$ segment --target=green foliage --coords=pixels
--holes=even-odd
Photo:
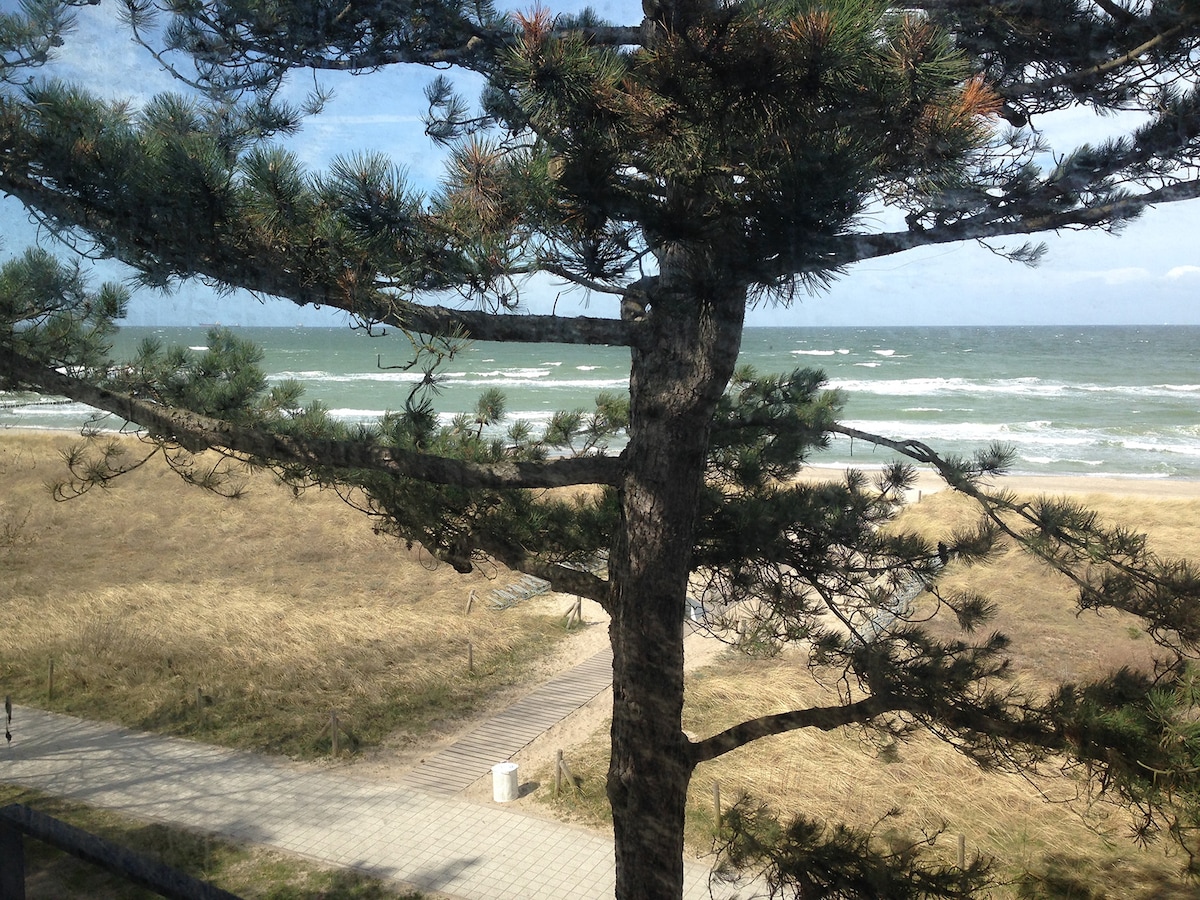
[[[626,53],[594,47],[578,32],[554,32],[545,13],[525,18],[523,38],[507,59],[505,73],[522,114],[552,150],[558,172],[552,235],[567,267],[590,277],[618,277],[631,262],[629,241],[614,222],[631,217],[641,222],[651,247],[671,241],[717,240],[748,282],[775,286],[774,264],[781,254],[804,270],[821,250],[811,236],[838,233],[858,215],[864,195],[902,185],[917,197],[958,185],[965,162],[984,140],[980,115],[995,107],[994,97],[967,79],[967,64],[941,33],[916,19],[893,15],[883,3],[845,0],[818,8],[783,2],[735,4],[695,24],[695,34],[670,29],[651,48]],[[661,202],[663,178],[677,185],[678,201]]]
[[[231,330],[215,328],[209,331],[205,350],[197,350],[176,346],[164,349],[156,339],[145,339],[134,359],[117,369],[114,383],[124,390],[153,398],[160,403],[236,423],[279,423],[302,414],[309,418],[308,427],[315,429],[326,422],[318,406],[301,411],[297,408],[303,390],[296,381],[284,381],[270,388],[261,367],[262,351],[260,347],[235,336]]]
[[[1200,875],[1200,866],[1195,853],[1195,836],[1200,833],[1200,678],[1194,665],[1181,665],[1155,675],[1123,669],[1096,683],[1080,686],[1066,685],[1057,692],[1046,708],[1047,719],[1059,723],[1074,764],[1099,775],[1096,781],[1100,792],[1121,795],[1136,813],[1134,835],[1141,844],[1159,835],[1168,834],[1187,854],[1189,875]]]
[[[97,291],[90,291],[78,265],[63,264],[44,249],[32,248],[0,267],[0,343],[30,358],[51,366],[62,366],[79,373],[104,371],[116,321],[125,314],[129,293],[116,284],[105,284]]]
[[[19,0],[19,11],[0,11],[0,82],[21,83],[29,77],[28,70],[40,66],[49,60],[54,49],[62,45],[65,34],[69,32],[73,24],[70,8],[87,1],[65,2],[61,0]]]
[[[524,490],[490,491],[435,484],[413,479],[392,479],[372,473],[330,473],[330,480],[354,485],[363,491],[362,505],[376,520],[376,529],[420,544],[438,556],[467,572],[475,561],[489,555],[510,561],[532,555],[549,563],[583,565],[608,548],[616,512],[611,492],[567,499]],[[438,427],[429,404],[414,402],[407,411],[388,414],[377,432],[368,438],[384,446],[423,451],[472,462],[537,461],[552,455],[588,456],[607,448],[607,442],[621,435],[628,419],[627,402],[604,394],[597,398],[595,412],[555,413],[548,428],[538,437],[527,422],[513,422],[500,438],[498,429],[505,417],[505,399],[500,391],[490,390],[480,397],[474,415],[461,414],[446,426]]]
[[[770,897],[800,900],[928,900],[932,898],[972,898],[993,884],[987,861],[974,856],[963,869],[930,860],[929,850],[938,833],[925,836],[919,843],[911,843],[839,824],[830,826],[800,816],[782,824],[764,807],[742,799],[723,815],[727,837],[718,838],[719,874],[737,881],[738,873],[753,873],[767,885]]]

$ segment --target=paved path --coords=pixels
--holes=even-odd
[[[527,816],[499,806],[473,804],[389,783],[380,783],[178,739],[150,735],[21,707],[14,709],[11,744],[0,749],[0,781],[26,786],[134,816],[179,824],[296,853],[334,865],[356,868],[466,900],[599,900],[613,896],[612,840],[577,827]],[[709,898],[707,868],[689,863],[685,897],[694,900]]]
[[[452,745],[432,755],[399,779],[406,786],[441,796],[451,796],[463,790],[479,778],[489,774],[492,765],[507,760],[551,727],[610,687],[612,682],[612,650],[607,648],[586,661],[561,673],[462,737]]]

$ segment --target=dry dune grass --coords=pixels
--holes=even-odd
[[[1179,880],[1180,858],[1165,855],[1162,845],[1143,851],[1129,843],[1129,821],[1119,809],[1081,801],[1075,783],[1051,769],[1038,779],[984,771],[932,737],[921,736],[897,745],[878,744],[854,729],[830,733],[798,732],[761,740],[698,768],[690,788],[688,844],[696,853],[710,849],[714,823],[713,784],[718,781],[724,804],[743,794],[765,801],[781,816],[795,813],[868,827],[879,823],[880,836],[912,837],[946,828],[934,847],[944,861],[955,861],[958,833],[966,836],[968,850],[994,857],[1001,877],[1014,882],[996,890],[996,896],[1096,898],[1195,898],[1197,886]],[[1087,679],[1119,665],[1146,663],[1153,647],[1146,636],[1134,637],[1131,618],[1114,614],[1076,613],[1070,583],[1010,551],[991,564],[952,576],[997,599],[1002,612],[992,626],[1011,635],[1019,678],[1032,690],[1066,679]],[[753,716],[835,702],[837,697],[813,682],[799,654],[761,661],[729,656],[689,677],[684,727],[696,735],[706,735]],[[1183,555],[1200,545],[1200,501],[1142,501],[1093,496],[1084,501],[1104,515],[1149,532],[1153,546],[1165,555]],[[583,794],[552,801],[562,815],[599,823],[608,816],[602,783],[609,759],[606,728],[583,745],[566,752],[573,770],[583,778]],[[974,516],[968,500],[941,493],[909,508],[903,524],[938,535],[968,523]],[[902,812],[883,821],[894,806]]]
[[[398,748],[495,701],[497,694],[526,678],[564,632],[555,621],[519,606],[499,613],[478,602],[466,616],[463,606],[472,588],[481,596],[514,577],[504,570],[462,576],[391,539],[374,535],[364,517],[329,494],[311,492],[296,498],[264,473],[253,476],[247,496],[233,502],[186,485],[157,461],[77,500],[54,504],[44,486],[66,473],[58,452],[74,440],[71,435],[0,432],[0,604],[5,624],[0,690],[25,703],[248,748],[306,757],[329,752],[329,736],[319,734],[333,708],[363,744],[376,744],[389,734]],[[468,673],[468,642],[473,646],[475,674]],[[54,660],[54,698],[49,697],[50,660]]]
[[[1045,687],[1067,681],[1094,678],[1123,665],[1146,667],[1151,663],[1154,646],[1139,627],[1137,618],[1117,612],[1080,612],[1075,605],[1076,592],[1068,579],[1026,555],[1010,549],[988,565],[949,570],[945,580],[947,589],[972,589],[995,600],[999,614],[985,627],[1007,634],[1012,640],[1011,655],[1019,678],[1026,687]],[[1148,535],[1151,547],[1162,556],[1196,557],[1200,548],[1200,500],[1170,501],[1091,495],[1075,498],[1110,522],[1118,522]],[[973,521],[972,501],[962,496],[943,492],[907,509],[902,523],[924,533],[942,535]]]

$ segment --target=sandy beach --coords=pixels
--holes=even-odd
[[[1135,496],[1149,499],[1184,500],[1200,498],[1200,480],[1136,477],[1037,475],[1007,475],[987,482],[993,486],[1023,494]],[[945,482],[932,470],[920,469],[913,490],[925,495],[947,489]],[[843,469],[828,467],[808,467],[802,474],[803,478],[814,480],[840,479]]]

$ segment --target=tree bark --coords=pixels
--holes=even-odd
[[[612,750],[607,789],[614,820],[617,900],[680,900],[683,888],[683,832],[686,792],[694,765],[682,730],[684,613],[698,505],[713,411],[733,371],[739,347],[745,302],[744,288],[694,274],[709,267],[676,251],[661,258],[661,277],[646,325],[655,332],[644,348],[634,348],[631,375],[631,423],[625,475],[619,490],[623,518],[610,558],[610,636],[614,652]]]

